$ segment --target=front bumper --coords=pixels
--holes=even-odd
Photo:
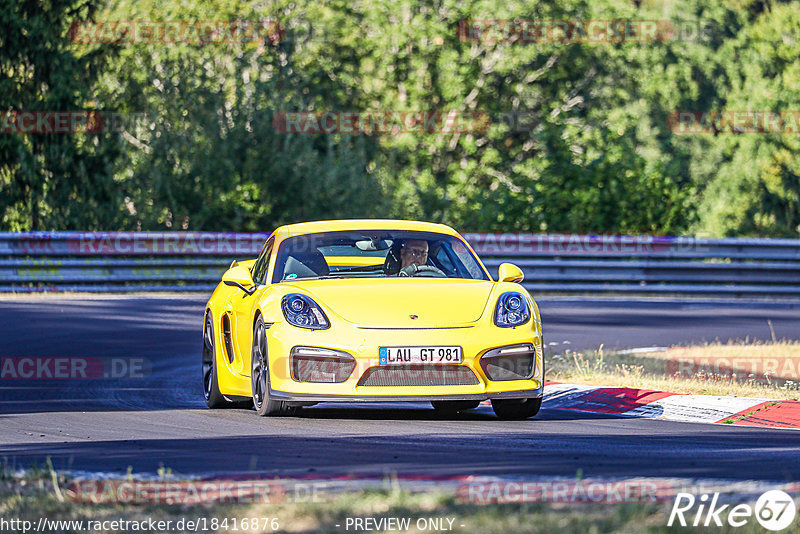
[[[405,401],[409,402],[422,401],[453,400],[471,400],[480,401],[496,399],[539,398],[543,396],[543,387],[533,390],[525,390],[476,394],[418,395],[396,395],[389,397],[385,395],[363,396],[347,396],[339,395],[335,396],[291,393],[270,389],[270,395],[273,400],[303,403],[336,402],[390,402]]]
[[[538,321],[532,319],[528,324],[515,328],[498,328],[491,324],[479,323],[459,328],[403,329],[374,329],[348,325],[344,328],[340,325],[327,330],[303,330],[283,322],[273,324],[267,333],[270,368],[270,396],[276,400],[291,402],[370,402],[452,400],[486,400],[506,398],[534,398],[542,396],[544,381],[541,333]],[[367,370],[379,365],[379,348],[389,346],[446,346],[461,345],[463,353],[462,365],[468,367],[477,378],[475,384],[453,385],[388,385],[373,386],[359,385],[359,381]],[[297,382],[292,376],[290,355],[292,348],[298,346],[310,346],[346,352],[356,360],[355,369],[345,381],[338,383]],[[489,379],[480,365],[480,358],[494,348],[530,343],[536,351],[533,373],[531,379],[495,381]]]

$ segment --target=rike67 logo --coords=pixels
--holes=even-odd
[[[675,521],[682,526],[715,526],[722,527],[725,522],[732,527],[740,527],[745,525],[754,517],[763,528],[773,531],[780,531],[785,529],[793,523],[796,513],[796,505],[791,496],[782,490],[770,490],[761,495],[754,505],[748,504],[738,504],[731,508],[730,504],[718,505],[719,493],[715,493],[711,496],[703,494],[698,498],[689,493],[677,493],[667,525],[672,527]]]

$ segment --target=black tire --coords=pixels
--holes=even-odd
[[[202,364],[203,386],[204,398],[206,403],[209,408],[221,408],[229,406],[229,402],[221,393],[219,389],[218,383],[216,359],[216,347],[214,337],[213,320],[210,310],[206,315],[203,339]]]
[[[259,317],[255,324],[251,354],[251,388],[255,410],[261,416],[268,416],[281,415],[290,411],[284,402],[271,399],[269,393],[269,375],[268,348],[263,320]]]
[[[480,405],[480,401],[460,400],[454,401],[431,401],[431,404],[436,412],[442,415],[454,415],[462,411],[476,408]]]
[[[534,416],[539,412],[542,402],[542,397],[537,398],[517,399],[494,399],[491,401],[493,410],[499,419],[508,420],[523,420]]]

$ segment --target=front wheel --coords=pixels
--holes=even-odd
[[[287,412],[286,402],[271,400],[269,392],[270,387],[268,353],[268,348],[263,320],[259,317],[255,325],[251,355],[251,387],[254,407],[260,416],[279,415]]]
[[[542,397],[537,398],[515,399],[494,399],[491,401],[493,410],[498,418],[505,420],[523,420],[534,416],[539,412],[542,402]]]

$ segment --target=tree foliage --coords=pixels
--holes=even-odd
[[[8,230],[112,227],[120,222],[120,202],[111,167],[121,151],[114,137],[98,136],[91,138],[60,134],[32,134],[0,133],[0,225]],[[77,55],[65,37],[72,20],[91,18],[100,4],[94,0],[51,0],[44,2],[33,1],[3,0],[0,15],[0,111],[81,111],[91,101],[91,89],[98,73],[110,56],[95,54]]]
[[[467,231],[505,231],[800,236],[800,173],[797,134],[678,134],[670,129],[670,118],[677,110],[799,110],[800,8],[792,2],[753,0],[556,0],[429,0],[297,2],[261,2],[118,0],[100,6],[92,0],[3,0],[1,51],[3,109],[104,109],[145,116],[120,132],[66,136],[0,134],[0,214],[3,228],[267,230],[281,223],[339,217],[397,217],[441,221]],[[73,43],[66,34],[71,22],[88,20],[220,21],[277,19],[286,32],[280,42],[189,44]],[[485,131],[455,133],[285,134],[272,123],[281,111],[435,110],[484,113],[492,121]],[[653,42],[519,42],[464,39],[461,22],[485,19],[543,21],[570,20],[666,20],[676,32]]]

